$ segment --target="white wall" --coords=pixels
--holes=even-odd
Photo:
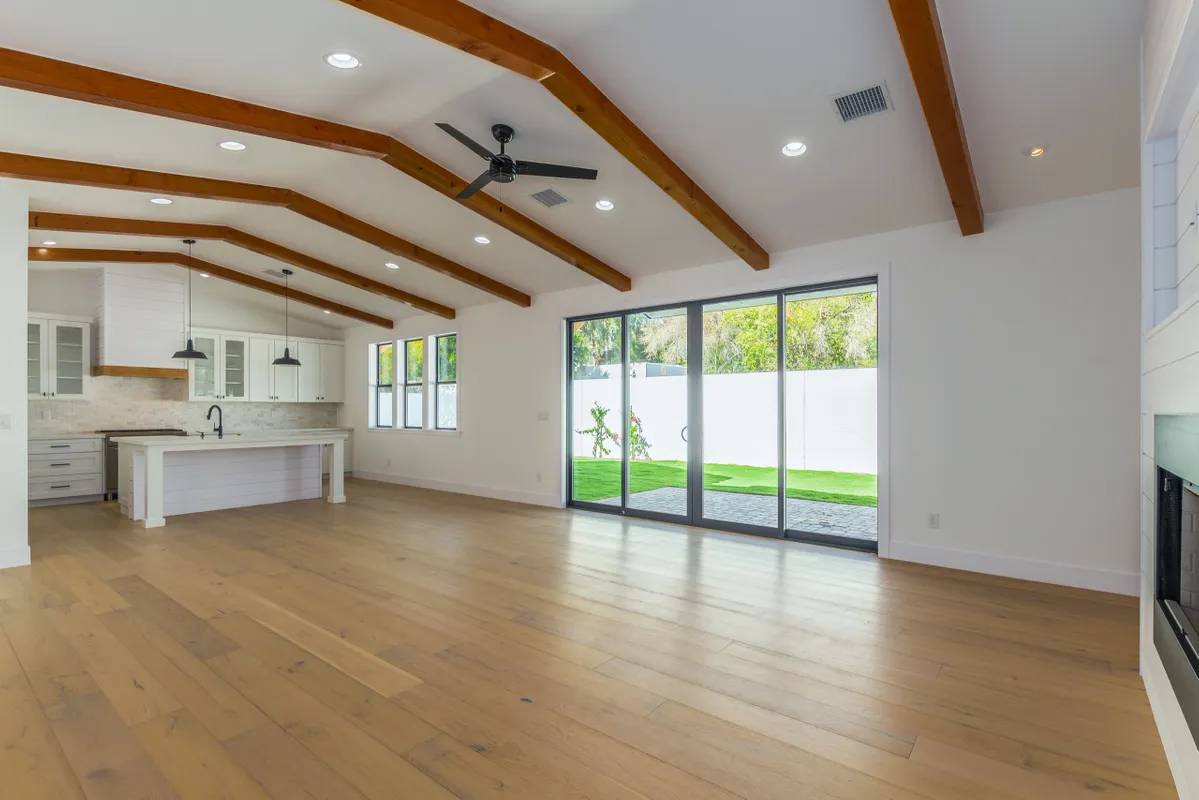
[[[0,180],[0,284],[5,289],[0,294],[0,569],[29,563],[27,512],[27,447],[26,364],[26,306],[28,227],[28,198],[25,190],[14,182]]]
[[[1199,44],[1192,0],[1151,0],[1143,43],[1143,96],[1142,207],[1150,246],[1143,251],[1143,302],[1155,326],[1145,336],[1142,349],[1141,464],[1141,672],[1181,798],[1199,796],[1199,752],[1171,688],[1153,642],[1155,489],[1153,417],[1160,413],[1199,413],[1199,232],[1192,223],[1199,208],[1199,71]]]
[[[395,481],[551,505],[562,502],[564,419],[564,317],[888,272],[880,291],[881,347],[890,347],[890,387],[884,386],[880,415],[890,415],[890,457],[879,471],[890,475],[890,550],[896,557],[1134,593],[1137,582],[1136,422],[1139,310],[1139,192],[1129,189],[992,214],[985,234],[963,239],[952,221],[773,255],[773,268],[757,274],[735,261],[639,279],[633,292],[622,294],[599,285],[535,297],[530,310],[498,303],[464,309],[452,323],[423,316],[402,321],[394,335],[402,337],[459,331],[460,433],[367,431],[366,364],[369,343],[392,334],[363,326],[347,332],[347,403],[343,423],[355,426],[355,472]],[[941,529],[928,528],[929,512],[941,514]]]

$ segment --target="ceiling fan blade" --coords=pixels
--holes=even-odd
[[[465,199],[470,197],[486,185],[492,182],[492,177],[489,172],[484,172],[479,176],[461,192],[457,195],[457,199]]]
[[[437,128],[438,127],[484,159],[490,160],[493,156],[490,151],[448,123],[436,123]]]
[[[598,174],[598,170],[569,166],[523,161],[517,160],[516,165],[517,174],[535,176],[595,180]]]

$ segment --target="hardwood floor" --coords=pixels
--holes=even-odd
[[[4,798],[508,798],[941,800],[1003,798],[1163,798],[1176,797],[1136,667],[1136,607],[1129,598],[877,560],[862,554],[450,495],[354,480],[347,483],[348,505],[312,501],[171,518],[165,529],[147,531],[120,517],[113,504],[31,510],[33,567],[0,571],[0,793]]]

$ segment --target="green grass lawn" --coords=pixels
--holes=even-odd
[[[787,497],[866,506],[877,506],[877,476],[872,474],[801,470],[787,470]],[[777,471],[773,468],[726,464],[706,464],[704,470],[704,487],[709,489],[739,493],[773,495],[777,492]],[[574,500],[599,500],[620,496],[620,464],[619,460],[576,457],[573,464]],[[686,484],[686,464],[681,461],[635,461],[630,464],[629,487],[630,494],[665,487],[685,488]]]

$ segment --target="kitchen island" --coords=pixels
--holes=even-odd
[[[167,516],[320,497],[322,486],[322,449],[330,448],[328,503],[344,503],[344,457],[348,431],[328,430],[320,431],[281,431],[201,436],[114,437],[118,446],[119,492],[121,511],[132,520],[141,520],[146,528],[163,527]]]

